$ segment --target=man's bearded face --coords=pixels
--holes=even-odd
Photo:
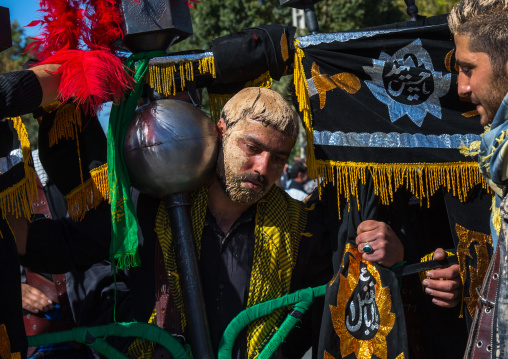
[[[467,35],[455,35],[456,53],[455,52],[456,61],[460,68],[458,80],[458,92],[461,97],[468,98],[476,105],[482,126],[492,123],[504,97],[508,91],[508,80],[507,69],[503,71],[496,70],[492,65],[489,56],[485,53],[471,51],[469,47],[469,39]]]
[[[261,121],[251,120],[245,120],[238,123],[232,128],[228,129],[222,140],[222,144],[216,168],[217,178],[223,189],[230,199],[235,202],[250,205],[254,204],[266,194],[281,175],[294,143],[293,138],[278,131],[272,127],[263,125]]]

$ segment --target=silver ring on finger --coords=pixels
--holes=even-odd
[[[363,247],[363,252],[367,253],[368,254],[373,252],[374,250],[371,246],[369,242],[367,242]]]

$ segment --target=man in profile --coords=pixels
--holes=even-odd
[[[493,245],[496,251],[491,264],[500,263],[498,270],[496,265],[488,271],[480,295],[479,308],[476,313],[465,358],[473,357],[477,354],[499,357],[508,350],[508,265],[506,261],[507,249],[507,238],[508,200],[506,196],[506,188],[508,160],[506,156],[508,123],[508,0],[461,0],[452,10],[448,18],[450,29],[453,34],[456,47],[455,59],[460,68],[458,80],[458,95],[475,104],[484,126],[490,125],[490,129],[482,138],[479,156],[479,166],[483,176],[495,193],[495,204],[492,217],[492,231]]]

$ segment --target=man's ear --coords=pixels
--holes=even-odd
[[[219,133],[220,138],[222,139],[224,136],[226,132],[226,124],[224,118],[221,118],[217,124],[217,129]]]

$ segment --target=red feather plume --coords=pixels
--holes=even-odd
[[[127,72],[121,60],[110,52],[102,50],[93,50],[89,51],[79,50],[63,50],[56,53],[52,56],[41,63],[62,64],[56,72],[61,75],[61,79],[59,89],[60,101],[65,102],[71,100],[82,106],[85,112],[89,112],[97,109],[103,102],[113,101],[117,104],[123,97],[126,89],[132,89],[133,79]]]
[[[42,34],[34,38],[35,39],[32,43],[28,45],[26,52],[30,52],[42,61],[49,57],[53,53],[62,49],[78,49],[80,42],[80,38],[87,32],[87,28],[83,21],[84,20],[83,11],[79,6],[79,1],[75,0],[42,0],[40,4],[40,11],[47,14],[39,21],[37,25],[43,25],[43,30]]]
[[[61,74],[59,90],[60,99],[64,102],[72,100],[82,106],[86,113],[95,110],[103,103],[112,100],[117,103],[122,99],[126,91],[132,88],[134,80],[126,71],[119,57],[115,56],[115,43],[122,38],[122,20],[117,3],[121,0],[40,0],[40,12],[45,14],[41,20],[31,22],[29,26],[41,25],[43,29],[42,34],[34,38],[33,42],[27,46],[26,52],[30,52],[44,64],[52,63],[61,65],[57,73]],[[193,7],[189,1],[196,3],[202,1],[196,0],[183,0],[188,6]],[[84,51],[85,46],[91,51]]]

